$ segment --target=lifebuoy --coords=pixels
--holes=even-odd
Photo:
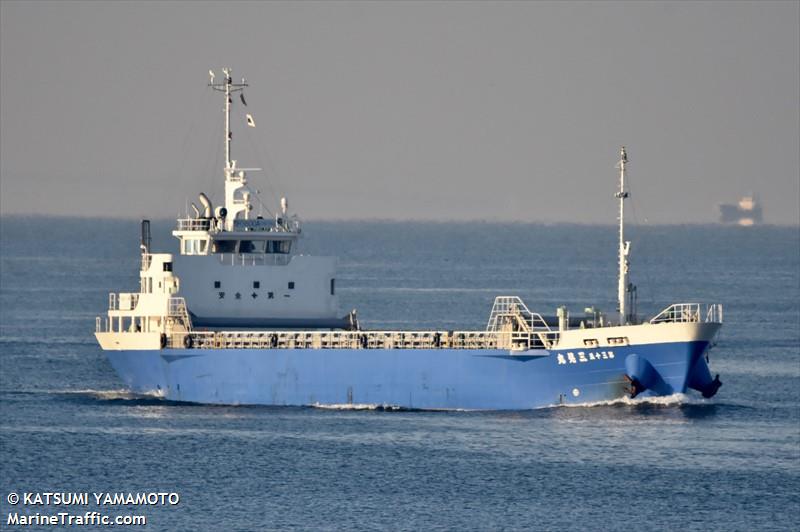
[[[166,348],[167,344],[167,335],[164,333],[162,333],[160,337],[160,346],[162,349]]]
[[[183,344],[184,343],[184,348],[191,349],[193,346],[193,340],[192,336],[187,334],[184,338]]]

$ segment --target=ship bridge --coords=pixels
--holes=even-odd
[[[180,255],[236,254],[260,255],[269,254],[289,255],[293,252],[300,233],[299,221],[291,220],[287,223],[281,216],[272,221],[259,216],[254,219],[239,219],[233,221],[232,230],[225,230],[225,218],[219,217],[206,218],[202,217],[177,219],[177,228],[172,233],[180,242]]]

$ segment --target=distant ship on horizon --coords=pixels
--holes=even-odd
[[[719,204],[720,217],[719,222],[725,224],[736,224],[742,226],[750,226],[762,223],[762,206],[754,195],[743,196],[736,204]]]

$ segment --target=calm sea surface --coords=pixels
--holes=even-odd
[[[725,384],[713,400],[681,396],[648,402],[559,407],[519,412],[425,412],[269,407],[213,407],[170,403],[126,393],[93,338],[94,316],[104,313],[109,291],[135,291],[138,286],[138,222],[132,221],[1,218],[0,227],[0,528],[7,529],[8,512],[55,514],[60,511],[147,515],[147,530],[378,529],[404,530],[503,529],[552,530],[797,530],[800,526],[800,234],[797,228],[688,226],[632,228],[632,280],[639,285],[640,311],[651,315],[673,302],[722,302],[726,320],[718,346],[711,353],[711,366]],[[484,328],[495,295],[520,295],[534,311],[551,314],[563,303],[575,313],[592,304],[613,312],[616,289],[616,228],[544,225],[320,222],[305,225],[304,252],[340,256],[338,287],[343,312],[355,307],[368,328]],[[180,504],[166,507],[10,506],[8,493],[53,492],[178,492]],[[154,224],[155,247],[172,251],[169,221]]]

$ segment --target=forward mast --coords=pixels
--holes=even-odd
[[[619,201],[619,238],[618,259],[619,263],[618,284],[618,300],[619,320],[620,326],[629,323],[630,319],[627,307],[627,300],[629,289],[627,277],[629,268],[629,255],[631,242],[625,240],[624,231],[624,201],[629,197],[629,193],[625,189],[626,166],[628,162],[627,157],[626,150],[623,145],[620,150],[620,159],[617,166],[620,170],[619,183],[619,189],[615,196]]]

